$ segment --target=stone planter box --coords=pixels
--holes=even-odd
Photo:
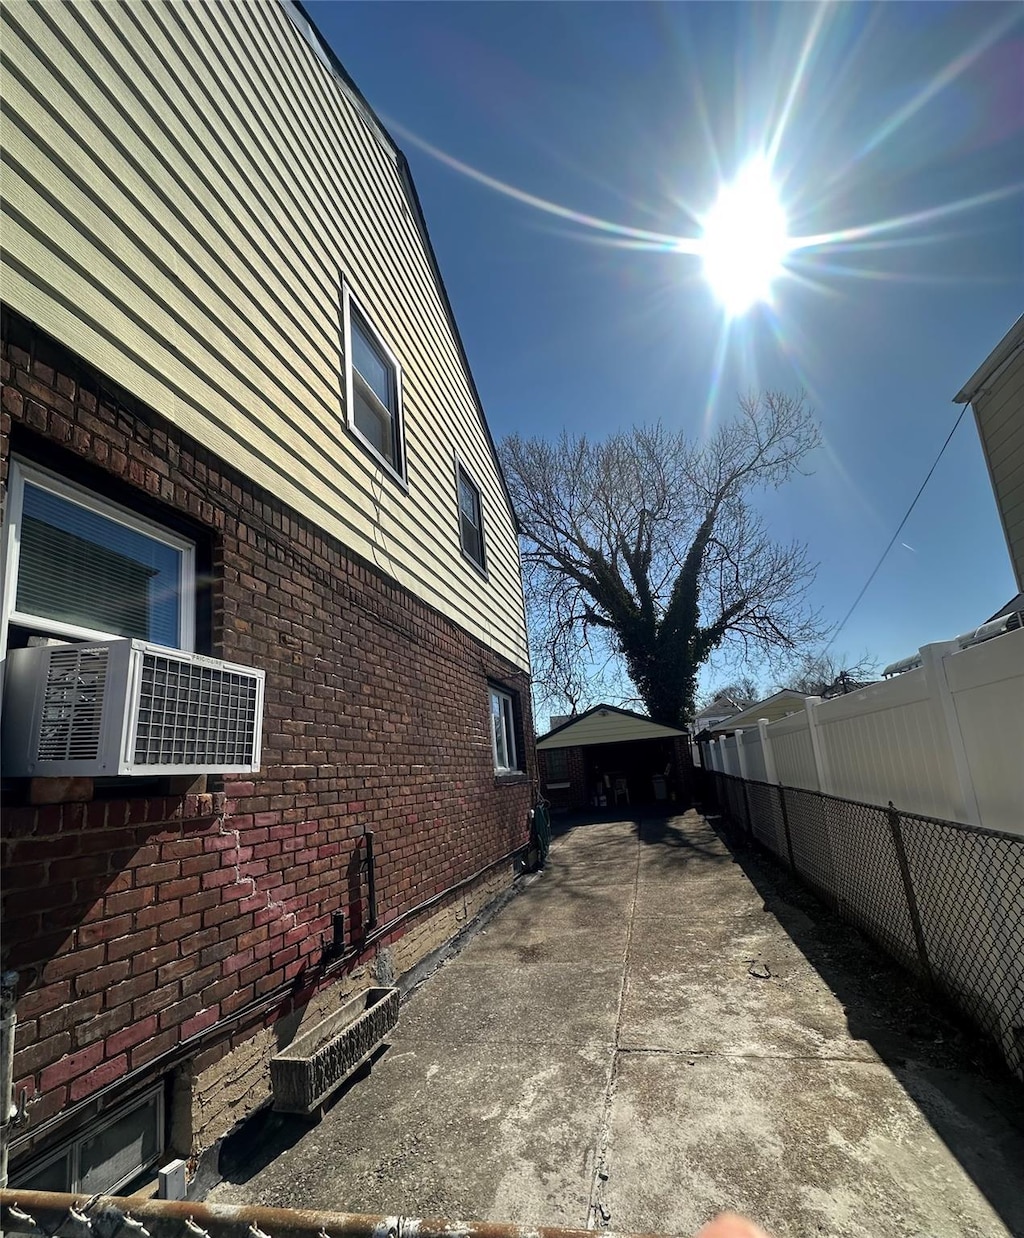
[[[368,1059],[390,1030],[397,1024],[399,1008],[399,992],[397,988],[372,988],[346,1002],[334,1013],[297,1038],[284,1050],[271,1059],[270,1068],[274,1110],[319,1118],[324,1103],[346,1078]]]

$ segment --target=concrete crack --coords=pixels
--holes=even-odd
[[[612,1050],[603,1099],[601,1116],[595,1150],[594,1168],[589,1197],[586,1224],[588,1230],[607,1229],[611,1221],[611,1213],[604,1203],[604,1189],[610,1175],[607,1161],[611,1136],[611,1115],[618,1079],[621,1031],[638,897],[640,862],[642,844],[641,840],[642,820],[638,818],[636,854],[633,878],[633,887],[628,919],[626,939],[622,957],[622,973],[617,1006]]]

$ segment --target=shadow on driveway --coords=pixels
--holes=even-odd
[[[977,1141],[978,1127],[988,1124],[993,1107],[1006,1119],[1006,1131],[1024,1135],[1024,1088],[1008,1073],[995,1047],[855,929],[822,903],[773,856],[739,838],[717,817],[708,815],[707,820],[786,933],[842,1005],[850,1035],[869,1044],[1012,1233],[1024,1234],[1024,1165],[1016,1179],[1007,1179],[1004,1166],[993,1162]],[[664,842],[663,823],[643,822],[640,835],[643,840]]]

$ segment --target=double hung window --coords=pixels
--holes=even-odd
[[[343,289],[346,400],[348,425],[356,436],[400,480],[404,480],[404,460],[401,409],[401,371],[396,359],[361,309],[346,284]]]
[[[458,501],[460,529],[460,539],[463,552],[482,571],[485,566],[483,534],[482,509],[480,491],[460,463],[457,468]]]
[[[4,551],[5,625],[13,632],[79,640],[127,636],[190,651],[194,646],[195,547],[192,542],[63,478],[22,461],[12,461]]]

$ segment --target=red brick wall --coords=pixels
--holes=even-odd
[[[2,475],[12,449],[167,522],[186,521],[209,559],[209,653],[266,669],[263,773],[199,796],[131,797],[77,805],[8,808],[5,825],[3,965],[20,971],[16,1077],[33,1098],[32,1125],[174,1048],[182,1038],[213,1026],[228,1036],[233,1013],[289,981],[308,989],[318,983],[321,942],[335,910],[344,909],[349,927],[365,923],[361,836],[365,827],[376,832],[378,917],[381,924],[526,843],[534,773],[528,677],[150,412],[90,373],[63,349],[13,315],[4,321]],[[489,731],[488,677],[517,691],[529,776],[501,783],[494,776]],[[8,803],[24,796],[24,782],[7,787]]]

